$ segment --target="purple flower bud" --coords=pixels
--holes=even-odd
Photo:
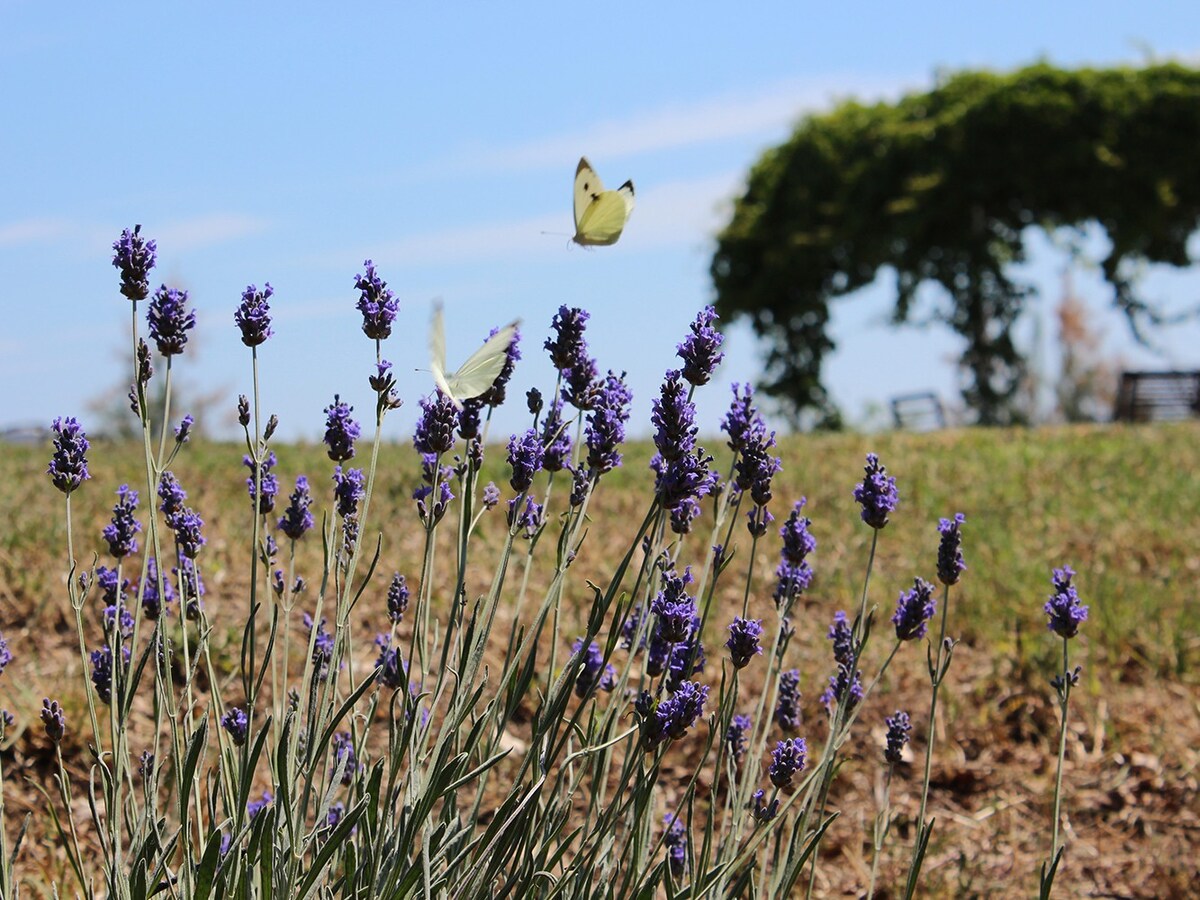
[[[588,463],[593,472],[599,476],[619,466],[622,458],[618,448],[625,438],[625,425],[629,417],[632,394],[622,378],[610,371],[598,393],[597,398],[587,419],[586,440],[588,448]]]
[[[740,454],[749,443],[757,441],[766,434],[766,426],[753,403],[753,388],[749,385],[742,386],[736,383],[732,385],[733,399],[726,415],[722,421],[721,427],[728,437],[727,445],[736,454]]]
[[[862,506],[861,519],[872,528],[881,529],[888,523],[888,516],[897,506],[899,497],[894,478],[887,475],[886,468],[880,464],[877,454],[871,453],[866,456],[865,479],[854,489],[854,499]]]
[[[185,508],[173,517],[169,523],[173,529],[180,554],[188,559],[195,559],[206,540],[201,531],[204,524],[203,519],[190,508]]]
[[[162,285],[151,299],[148,309],[147,316],[150,334],[155,343],[160,354],[167,357],[181,354],[187,342],[187,332],[194,328],[196,322],[194,312],[187,309],[188,292]]]
[[[482,499],[485,509],[490,510],[494,508],[500,502],[501,494],[494,482],[489,482],[484,489]]]
[[[74,417],[60,418],[54,420],[52,427],[55,433],[53,441],[54,451],[47,472],[56,488],[68,495],[90,477],[87,464],[86,453],[89,447],[89,443],[78,421]]]
[[[194,417],[189,414],[183,417],[179,424],[174,430],[175,439],[178,444],[183,444],[188,442],[190,438],[192,427],[194,423]]]
[[[157,492],[161,502],[160,508],[168,522],[183,509],[183,504],[186,499],[187,495],[172,472],[166,470],[161,473]]]
[[[965,522],[965,517],[961,512],[955,514],[953,519],[940,519],[938,527],[941,538],[939,543],[937,567],[938,579],[947,586],[955,584],[966,567],[961,549],[961,527]]]
[[[106,704],[110,704],[112,699],[113,671],[113,657],[112,650],[106,645],[100,650],[92,651],[90,657],[92,668],[91,679],[100,700]],[[121,649],[123,661],[128,664],[130,657],[130,652],[128,648],[123,646]]]
[[[121,277],[121,293],[134,302],[145,299],[149,292],[148,273],[156,263],[156,241],[143,239],[140,234],[140,223],[132,231],[125,229],[118,240],[113,244],[114,255],[113,266],[119,269]]]
[[[302,621],[312,643],[312,659],[314,667],[314,679],[318,682],[322,682],[328,679],[330,666],[335,648],[335,638],[333,634],[326,630],[327,619],[322,618],[319,623],[315,623],[311,615],[305,612],[302,616]]]
[[[802,695],[799,689],[800,672],[796,669],[780,672],[778,687],[778,698],[774,714],[774,719],[784,731],[789,732],[797,730],[802,722],[802,713],[800,707]]]
[[[387,607],[389,620],[394,623],[398,623],[402,621],[409,602],[410,593],[404,576],[396,571],[389,586],[387,594]]]
[[[695,423],[695,405],[689,399],[679,371],[668,370],[660,390],[660,396],[652,403],[652,422],[655,426],[654,443],[662,460],[670,461],[689,454],[694,447],[698,429]]]
[[[244,744],[247,738],[249,724],[247,713],[242,708],[234,707],[227,711],[221,719],[222,726],[229,734],[235,745],[240,746]]]
[[[476,398],[477,402],[484,406],[497,407],[503,404],[506,398],[506,389],[515,369],[515,365],[522,357],[519,349],[520,335],[519,330],[514,332],[513,337],[508,346],[506,352],[505,360],[500,372],[487,390]],[[493,327],[489,333],[488,340],[500,332],[500,327]]]
[[[740,759],[745,753],[747,746],[747,736],[752,724],[749,715],[734,715],[726,732],[726,741],[730,755],[736,759]]]
[[[759,506],[766,506],[772,498],[772,481],[774,474],[782,470],[782,462],[780,458],[772,456],[767,452],[775,445],[775,433],[759,432],[745,442],[741,449],[735,468],[735,484],[740,491],[749,492],[755,504]]]
[[[662,640],[668,643],[675,643],[683,641],[689,637],[693,619],[696,615],[696,607],[695,600],[685,592],[686,586],[693,581],[689,568],[681,576],[672,571],[665,571],[662,576],[662,588],[651,603],[651,610],[656,616],[656,635]]]
[[[551,325],[556,334],[553,339],[547,338],[543,346],[549,353],[554,367],[561,372],[573,368],[582,356],[588,353],[583,331],[591,314],[580,308],[569,308],[563,304],[554,316]]]
[[[390,635],[378,634],[374,642],[379,648],[379,653],[375,663],[380,683],[394,690],[401,689],[407,680],[407,667],[401,658],[398,649],[391,647]]]
[[[239,424],[244,428],[249,426],[250,419],[250,408],[249,401],[245,395],[239,395],[237,406],[237,416]]]
[[[1,634],[0,636],[0,674],[3,674],[4,670],[12,660],[12,655],[7,642]]]
[[[358,505],[365,494],[365,478],[361,469],[348,469],[343,471],[342,466],[336,466],[333,478],[335,485],[334,491],[337,507],[337,514],[343,517],[350,517],[357,513]]]
[[[354,408],[348,404],[340,401],[340,395],[335,394],[334,402],[324,410],[326,417],[326,428],[324,436],[328,457],[335,462],[342,462],[354,457],[354,443],[360,435],[360,426],[350,415]]]
[[[840,610],[835,613],[834,620],[827,634],[828,639],[832,641],[834,658],[837,663],[849,666],[853,659],[855,649],[852,629],[845,612]]]
[[[271,327],[270,307],[268,301],[273,294],[273,288],[267,282],[261,292],[251,283],[242,294],[240,303],[234,315],[235,323],[241,331],[241,341],[248,347],[255,347],[262,344],[274,333]]]
[[[138,492],[123,484],[118,490],[118,502],[114,505],[111,523],[103,529],[103,536],[109,545],[110,553],[118,559],[136,553],[139,546],[135,536],[142,528],[141,524],[134,516],[138,501]]]
[[[247,804],[247,816],[251,821],[269,805],[273,802],[274,798],[273,794],[268,791],[264,791],[259,800],[251,801]]]
[[[448,452],[453,448],[455,441],[454,431],[458,424],[459,412],[452,400],[438,389],[434,394],[419,401],[422,413],[417,423],[413,438],[414,448],[421,454],[439,455]]]
[[[723,336],[711,325],[718,317],[713,306],[706,306],[698,315],[690,327],[691,333],[677,348],[677,354],[684,362],[682,373],[685,379],[693,385],[698,386],[705,384],[709,381],[716,367],[724,357],[723,353],[718,352],[723,342]]]
[[[862,700],[863,692],[861,681],[861,670],[855,670],[851,677],[849,665],[839,663],[837,675],[830,676],[827,690],[820,696],[819,701],[828,713],[832,714],[833,704],[838,703],[845,703],[848,709],[852,709]]]
[[[1089,607],[1082,604],[1076,589],[1071,583],[1075,573],[1071,567],[1054,568],[1052,580],[1054,592],[1043,608],[1048,618],[1048,629],[1066,639],[1074,637],[1078,632],[1079,626],[1088,619]]]
[[[45,698],[42,705],[41,716],[47,737],[55,744],[60,744],[65,734],[66,723],[64,712],[58,701]]]
[[[527,407],[531,415],[537,416],[541,411],[543,407],[543,398],[539,389],[533,387],[526,392]]]
[[[729,650],[732,663],[735,668],[741,669],[748,665],[754,656],[762,654],[761,639],[763,631],[762,621],[758,619],[746,619],[736,616],[729,627],[729,637],[725,645]]]
[[[667,853],[668,864],[672,877],[677,880],[682,878],[686,871],[688,835],[684,824],[673,814],[667,814],[664,818],[665,830],[663,840]]]
[[[519,494],[528,491],[532,485],[534,477],[541,468],[543,459],[543,451],[540,437],[536,429],[530,429],[522,436],[512,435],[508,443],[508,462],[512,469],[510,484],[513,490]]]
[[[256,465],[255,461],[248,455],[243,456],[243,465],[249,469],[251,474],[246,481],[248,493],[252,506],[256,506],[258,514],[264,515],[271,512],[274,508],[276,496],[278,492],[278,478],[270,472],[277,462],[276,454],[270,450],[265,459]],[[256,467],[258,476],[258,483],[256,487],[255,478]]]
[[[905,641],[923,638],[927,632],[927,622],[936,612],[936,603],[932,595],[933,585],[919,578],[915,578],[912,590],[899,594],[896,610],[891,620],[895,627],[898,640]]]
[[[358,761],[354,748],[351,734],[345,731],[336,733],[333,737],[332,742],[335,761],[331,776],[335,778],[344,786],[352,785],[355,776],[362,768]]]
[[[774,798],[769,802],[765,802],[765,790],[759,789],[753,793],[753,807],[752,814],[754,819],[760,823],[767,823],[773,820],[778,814],[780,803],[779,798]]]
[[[572,447],[572,440],[562,416],[563,402],[557,399],[551,405],[543,424],[542,435],[542,443],[545,448],[543,455],[543,469],[551,472],[560,471],[568,466]]]
[[[302,475],[297,477],[294,491],[290,494],[289,503],[283,515],[278,521],[279,530],[293,541],[301,539],[314,525],[314,521],[310,508],[313,501],[311,495],[307,478]]]
[[[791,788],[792,784],[792,777],[805,768],[807,759],[807,749],[805,740],[801,738],[791,738],[778,742],[772,753],[772,762],[768,772],[772,784],[781,789]]]
[[[670,523],[673,533],[682,535],[690,533],[693,521],[701,514],[701,508],[697,500],[690,496],[682,499],[670,512]],[[717,480],[714,472],[712,482]]]
[[[355,306],[363,316],[362,331],[370,338],[378,341],[388,338],[391,333],[393,323],[398,312],[399,302],[383,280],[379,277],[371,260],[365,260],[364,265],[366,270],[364,275],[356,275],[355,288],[360,291],[360,298]]]
[[[578,638],[572,643],[572,654],[578,654],[582,651],[582,664],[575,681],[574,689],[577,696],[585,698],[598,688],[607,691],[612,691],[616,684],[617,677],[615,667],[605,663],[603,652],[598,643],[592,640],[584,651],[584,639]]]
[[[893,765],[901,762],[903,749],[908,742],[911,729],[911,723],[908,714],[903,711],[897,711],[893,716],[885,718],[887,728],[886,745],[884,753],[885,760]]]
[[[523,532],[526,539],[532,540],[540,531],[543,524],[544,506],[535,502],[531,497],[525,497],[523,506],[518,506],[518,498],[514,498],[507,503],[507,519],[510,529],[515,529],[519,532]]]

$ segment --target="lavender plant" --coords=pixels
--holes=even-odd
[[[632,393],[622,373],[601,370],[586,344],[587,311],[562,306],[545,341],[554,387],[527,395],[529,422],[503,445],[508,478],[480,485],[488,428],[520,356],[514,335],[503,370],[486,392],[458,403],[435,389],[424,398],[412,441],[420,474],[413,510],[423,545],[419,566],[386,578],[397,541],[370,519],[386,416],[400,405],[382,343],[392,339],[401,304],[369,260],[354,282],[363,333],[375,345],[361,363],[375,400],[361,424],[340,392],[324,410],[325,472],[290,472],[287,448],[271,445],[278,419],[263,416],[258,364],[272,350],[271,287],[247,286],[232,317],[249,355],[249,389],[236,408],[244,442],[247,606],[238,658],[230,664],[213,653],[213,631],[230,610],[205,602],[206,524],[170,467],[187,442],[192,420],[185,416],[168,447],[172,368],[183,360],[194,319],[186,293],[162,287],[149,303],[147,328],[163,360],[157,375],[137,307],[147,296],[157,248],[134,228],[114,244],[121,292],[132,304],[132,405],[142,431],[145,488],[122,486],[96,564],[78,564],[70,501],[88,478],[88,441],[76,419],[57,419],[49,478],[65,497],[69,597],[85,673],[86,720],[68,722],[56,701],[46,700],[41,720],[58,758],[57,800],[50,808],[80,896],[134,899],[164,891],[176,897],[584,897],[597,888],[619,897],[790,896],[807,866],[811,893],[821,839],[834,820],[828,795],[861,707],[903,645],[923,640],[936,607],[931,585],[918,577],[896,603],[892,649],[863,686],[875,608],[868,600],[876,543],[898,506],[896,484],[873,453],[854,495],[872,538],[857,614],[833,616],[829,684],[806,717],[806,675],[793,663],[798,603],[814,582],[815,537],[801,497],[778,528],[772,508],[781,461],[749,387],[736,386],[722,426],[731,455],[723,467],[699,444],[695,400],[723,357],[715,312],[705,308],[690,325],[653,403],[654,453],[643,515],[621,534],[619,562],[603,577],[584,581],[572,567],[594,545],[588,510],[607,475],[621,466]],[[60,747],[68,727],[84,735],[96,774],[87,786],[90,820],[82,823]],[[937,572],[947,591],[963,570],[957,517],[943,527]],[[938,690],[950,659],[944,594],[926,752],[926,794]],[[740,546],[746,546],[740,610],[719,607]],[[889,780],[912,723],[900,712],[888,722]],[[1079,609],[1060,599],[1049,614],[1065,645]],[[14,897],[17,838],[12,855],[0,844],[0,888]],[[298,546],[320,543],[320,571],[302,571]],[[773,579],[756,578],[758,551],[779,550]],[[562,609],[582,598],[583,617],[564,628]],[[162,378],[162,409],[150,408],[148,384]],[[889,824],[886,807],[876,830],[876,861]],[[500,546],[476,536],[486,515]],[[1070,575],[1056,576],[1058,595],[1071,595]],[[1065,736],[1069,674],[1060,688]],[[928,840],[923,793],[919,845]],[[909,873],[910,895],[921,864],[917,855]],[[140,515],[138,496],[158,499]],[[10,652],[0,637],[0,674]]]

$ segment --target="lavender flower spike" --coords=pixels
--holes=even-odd
[[[762,621],[757,619],[746,619],[739,617],[735,617],[729,628],[730,635],[726,643],[734,667],[740,669],[748,665],[754,656],[762,653],[761,638],[763,631]]]
[[[919,578],[915,578],[912,590],[900,593],[896,610],[891,620],[895,626],[897,639],[903,641],[918,639],[924,637],[927,632],[927,624],[936,611],[936,603],[933,597],[933,585]]]
[[[125,229],[113,245],[114,255],[112,262],[114,266],[119,269],[121,277],[121,293],[134,302],[145,299],[149,292],[148,275],[156,260],[156,241],[144,239],[140,234],[141,225],[137,224],[132,231]]]
[[[236,746],[242,746],[247,739],[249,722],[245,710],[234,706],[221,719],[221,724],[228,733]]]
[[[43,707],[41,711],[41,716],[47,737],[55,744],[60,744],[64,736],[66,727],[65,714],[58,701],[47,698],[43,700]]]
[[[354,443],[360,435],[360,426],[350,415],[353,410],[352,406],[340,400],[340,395],[335,394],[334,402],[324,410],[326,414],[326,428],[324,440],[329,458],[335,462],[342,462],[354,456]]]
[[[90,478],[86,456],[86,452],[90,445],[78,421],[74,417],[60,418],[54,420],[52,427],[55,434],[53,439],[54,451],[47,472],[56,488],[68,495],[80,486],[83,480]]]
[[[262,344],[274,333],[271,327],[270,307],[268,301],[274,290],[267,282],[261,292],[251,283],[242,294],[241,301],[234,315],[234,320],[241,332],[241,341],[248,347],[255,347]]]
[[[880,464],[877,454],[869,453],[866,458],[865,474],[864,481],[855,487],[854,498],[862,507],[861,518],[867,525],[878,530],[883,528],[888,522],[888,515],[896,508],[899,497],[894,478],[887,475],[886,468]]]
[[[290,502],[283,515],[278,521],[278,527],[287,537],[294,541],[303,537],[305,533],[314,526],[314,519],[309,507],[313,503],[307,478],[302,475],[297,477],[294,490],[289,497]]]
[[[948,586],[957,583],[961,574],[967,567],[964,561],[961,549],[961,527],[965,522],[965,516],[960,511],[951,519],[940,519],[938,529],[941,536],[937,561],[937,570],[939,581]]]
[[[906,712],[898,710],[893,716],[885,718],[887,728],[886,745],[884,753],[885,760],[893,765],[901,762],[904,747],[908,742],[912,726],[910,718]]]
[[[138,544],[135,535],[141,531],[142,525],[134,516],[138,501],[138,492],[123,484],[118,490],[118,502],[114,505],[111,524],[103,528],[103,537],[108,542],[110,553],[118,559],[137,552]]]
[[[751,720],[749,716],[738,714],[733,717],[726,733],[726,740],[729,752],[735,759],[741,758],[745,753],[747,746],[747,734],[751,729]]]
[[[365,260],[364,265],[366,270],[364,275],[356,275],[355,288],[360,291],[360,299],[355,306],[363,315],[362,331],[371,339],[380,340],[389,338],[399,306],[399,302],[383,280],[379,276],[371,260]]]
[[[711,325],[718,317],[713,306],[706,306],[698,315],[690,327],[691,333],[677,348],[677,354],[684,362],[682,373],[684,378],[694,386],[699,386],[707,383],[724,356],[719,350],[723,342],[723,336]]]
[[[768,774],[773,785],[782,789],[791,787],[793,776],[805,768],[807,760],[807,748],[805,738],[791,738],[778,742],[772,753],[772,761]]]
[[[513,490],[519,494],[529,490],[537,473],[541,469],[543,460],[543,447],[537,430],[531,428],[522,436],[512,435],[508,443],[508,462],[512,470],[510,484]]]
[[[1044,606],[1044,611],[1048,617],[1048,628],[1065,639],[1073,638],[1078,632],[1079,626],[1088,619],[1089,607],[1081,604],[1076,588],[1071,583],[1075,573],[1070,566],[1053,569],[1052,581],[1055,592]]]
[[[168,357],[182,353],[187,341],[187,332],[193,329],[196,323],[194,311],[187,310],[188,291],[162,286],[155,293],[149,305],[147,316],[150,333],[161,355]]]
[[[794,731],[800,727],[802,716],[800,706],[801,694],[799,687],[800,672],[796,669],[791,669],[781,673],[779,677],[778,699],[774,715],[775,720],[785,732]]]

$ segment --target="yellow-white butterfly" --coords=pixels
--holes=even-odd
[[[486,393],[493,384],[503,368],[508,350],[516,333],[519,322],[515,321],[500,329],[477,350],[453,373],[446,373],[444,322],[441,303],[435,305],[429,341],[432,373],[437,386],[461,409],[463,400],[472,399]]]
[[[634,207],[634,187],[632,181],[627,181],[614,191],[606,191],[599,177],[585,158],[580,158],[574,182],[574,215],[576,230],[573,241],[584,246],[613,245],[619,238]]]

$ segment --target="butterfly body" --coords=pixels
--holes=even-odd
[[[583,246],[605,246],[614,244],[619,238],[634,207],[634,187],[632,181],[627,181],[616,190],[605,190],[599,177],[586,159],[581,157],[577,169],[574,186],[574,215],[576,231],[572,241]]]

